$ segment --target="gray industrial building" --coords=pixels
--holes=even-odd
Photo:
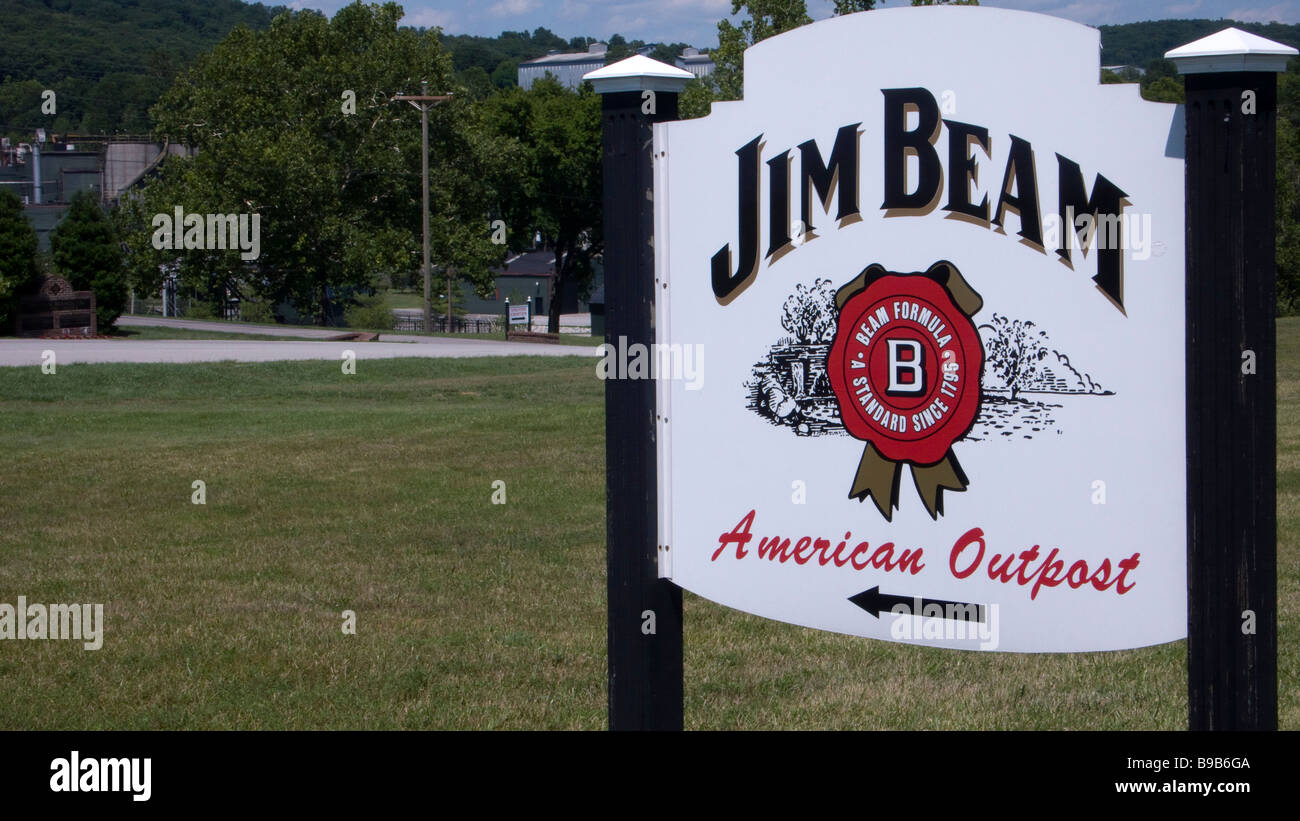
[[[690,72],[697,78],[703,78],[713,73],[715,65],[709,54],[701,52],[693,47],[686,47],[675,61],[676,66]]]
[[[49,235],[67,210],[73,197],[80,191],[91,191],[106,206],[116,203],[124,191],[153,169],[164,155],[187,155],[193,153],[184,146],[161,144],[142,137],[70,138],[47,137],[43,130],[38,130],[32,141],[12,144],[7,137],[0,141],[0,185],[16,193],[23,202],[25,212],[37,231],[41,250],[49,251]]]

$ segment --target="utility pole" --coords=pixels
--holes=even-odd
[[[438,95],[432,96],[427,94],[427,81],[421,81],[421,95],[396,95],[394,99],[407,101],[422,112],[422,144],[423,240],[422,272],[423,276],[423,320],[425,333],[431,332],[431,284],[430,261],[429,218],[428,131],[428,112],[433,106],[450,99],[452,95]],[[450,330],[451,279],[449,274],[447,295],[448,305],[448,325]]]

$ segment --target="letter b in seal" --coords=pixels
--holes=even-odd
[[[926,385],[924,357],[924,349],[919,340],[894,338],[886,340],[888,348],[888,360],[889,380],[886,394],[893,396],[924,394]]]

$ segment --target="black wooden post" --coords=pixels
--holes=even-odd
[[[1186,77],[1186,319],[1189,729],[1196,730],[1264,730],[1277,728],[1276,443],[1275,320],[1275,167],[1276,75],[1297,50],[1232,28],[1167,53]]]
[[[683,672],[682,601],[680,588],[657,576],[656,394],[654,381],[610,377],[606,382],[606,440],[609,728],[613,730],[680,730],[683,726]],[[654,343],[653,145],[652,123],[677,119],[678,96],[691,74],[638,55],[586,75],[602,98],[603,149],[604,267],[606,302],[605,342],[616,350],[637,343]]]

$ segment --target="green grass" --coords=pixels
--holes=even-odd
[[[423,294],[412,291],[400,291],[391,289],[385,292],[385,304],[391,309],[423,309]]]
[[[38,369],[0,369],[0,434],[7,457],[0,497],[7,500],[0,518],[0,601],[92,601],[106,604],[105,646],[91,653],[72,642],[0,642],[0,726],[14,728],[595,727],[603,720],[603,495],[602,390],[590,363],[542,358],[510,360],[397,360],[361,362],[355,376],[343,376],[335,363],[68,366],[42,379]],[[340,612],[357,611],[358,635],[342,635]],[[495,479],[507,481],[508,505],[490,504]],[[195,479],[207,482],[207,505],[189,503]]]
[[[61,366],[54,378],[34,368],[0,368],[0,446],[7,457],[0,484],[0,601],[105,602],[107,626],[103,649],[89,653],[73,642],[0,641],[0,729],[301,728],[604,728],[605,719],[604,470],[602,388],[590,359],[364,360],[353,377],[327,362]],[[1049,656],[949,651],[866,640],[794,627],[726,609],[686,594],[686,722],[690,728],[1006,728],[1181,729],[1186,721],[1184,642],[1125,652]],[[1300,576],[1300,319],[1279,321],[1279,545],[1281,726],[1300,728],[1297,631]],[[356,611],[358,635],[342,635],[340,612]],[[506,480],[508,504],[491,505],[492,481]],[[195,479],[207,484],[207,505],[189,503]]]

